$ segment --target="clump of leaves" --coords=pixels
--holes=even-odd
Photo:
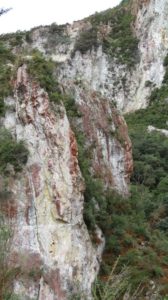
[[[3,173],[4,173],[7,165],[9,163],[13,165],[16,172],[21,171],[23,166],[27,161],[28,155],[28,151],[26,147],[25,146],[23,141],[17,142],[12,138],[12,136],[6,129],[2,128],[1,127],[0,134],[0,172]]]

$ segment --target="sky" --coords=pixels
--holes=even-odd
[[[36,26],[43,25],[47,25],[53,23],[62,24],[66,23],[70,23],[76,20],[79,20],[92,14],[106,9],[111,8],[119,4],[122,0],[0,0],[0,8],[12,8],[12,10],[5,14],[0,17],[0,34],[10,32],[14,32],[18,30],[28,30]]]

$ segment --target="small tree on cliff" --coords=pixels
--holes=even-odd
[[[4,14],[5,13],[6,13],[12,9],[10,8],[6,9],[0,8],[0,16]]]

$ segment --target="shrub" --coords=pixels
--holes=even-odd
[[[11,135],[8,131],[2,128],[1,127],[0,134],[0,172],[3,173],[4,173],[7,165],[9,163],[13,165],[16,172],[21,171],[22,169],[23,163],[24,165],[27,161],[28,155],[28,151],[22,141],[18,142],[14,141],[14,140]]]
[[[70,38],[67,33],[66,29],[66,25],[57,25],[55,22],[48,27],[49,29],[47,35],[47,42],[45,46],[46,49],[47,47],[47,52],[50,53],[52,48],[58,45],[59,44],[69,44],[70,42]]]
[[[66,109],[67,113],[69,117],[79,117],[81,116],[78,111],[73,96],[62,93],[61,92],[58,82],[55,77],[54,75],[54,71],[56,67],[55,63],[51,60],[47,60],[38,50],[34,50],[33,52],[32,59],[28,61],[28,71],[30,75],[35,81],[39,82],[40,86],[45,89],[45,90],[48,94],[51,101],[57,104],[61,104],[61,102],[63,103]]]
[[[83,54],[92,49],[97,49],[98,45],[102,45],[104,52],[108,54],[110,58],[111,57],[116,58],[118,63],[125,64],[129,67],[131,67],[139,60],[138,53],[138,39],[134,36],[132,28],[132,24],[134,20],[129,7],[126,3],[123,3],[117,7],[113,9],[109,9],[103,12],[94,14],[88,18],[92,26],[89,30],[83,31],[80,33],[79,37],[76,42],[72,55],[74,55],[77,50]],[[111,25],[111,30],[106,36],[98,37],[99,33],[101,33],[101,25]]]
[[[103,24],[107,24],[111,26],[111,30],[109,34],[103,38],[102,43],[104,51],[110,56],[116,58],[119,63],[125,64],[131,68],[138,60],[138,39],[134,36],[132,28],[132,24],[135,18],[131,14],[130,7],[124,3],[123,3],[116,8],[107,10],[101,13],[98,13],[90,17],[91,22],[94,27],[98,28]]]
[[[87,51],[92,49],[97,49],[98,45],[99,45],[97,37],[97,30],[96,28],[92,28],[86,31],[81,32],[78,39],[77,40],[74,47],[73,54],[71,55],[74,55],[76,51],[80,51],[83,54],[87,52]]]
[[[32,59],[28,61],[28,70],[29,74],[33,77],[33,79],[39,82],[42,88],[44,88],[49,94],[54,93],[59,91],[58,84],[58,83],[54,77],[53,74],[55,65],[54,64],[51,60],[46,60],[43,55],[43,54],[36,50],[34,50],[32,57]]]
[[[141,286],[141,284],[136,284],[135,287],[132,287],[131,280],[132,280],[131,273],[131,269],[128,267],[123,267],[122,269],[118,271],[118,266],[120,261],[121,260],[117,259],[112,268],[109,275],[108,279],[102,281],[98,279],[97,279],[93,285],[92,290],[92,296],[94,300],[107,300],[124,299],[129,296],[129,299],[137,299],[137,297],[141,297],[143,294],[142,295],[143,290]]]
[[[168,65],[168,55],[166,55],[166,56],[163,63],[164,67],[167,67]]]
[[[147,80],[145,83],[145,87],[150,87],[154,84],[149,80]]]

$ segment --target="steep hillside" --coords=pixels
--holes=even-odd
[[[0,36],[0,205],[0,299],[36,299],[41,300],[98,299],[102,300],[123,299],[165,299],[168,292],[168,238],[167,234],[168,158],[168,123],[167,119],[168,75],[168,0],[124,1],[117,7],[91,16],[83,20],[60,26],[54,24],[33,29],[29,32],[20,32]]]

